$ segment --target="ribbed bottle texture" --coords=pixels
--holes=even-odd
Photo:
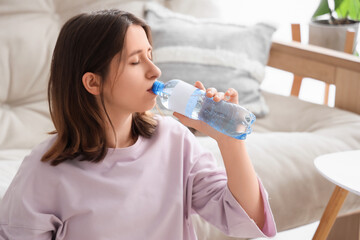
[[[234,138],[244,140],[247,135],[251,133],[251,126],[255,120],[255,115],[246,109],[236,104],[230,103],[225,101],[215,102],[212,98],[208,98],[205,96],[205,92],[181,80],[176,79],[163,83],[157,80],[154,84],[152,89],[154,93],[158,95],[163,106],[168,109],[182,114],[190,118],[200,120],[205,122],[218,131]]]

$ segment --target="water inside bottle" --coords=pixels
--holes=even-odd
[[[195,91],[193,95],[190,98],[189,103],[192,108],[189,112],[188,117],[201,120],[207,123],[218,131],[239,139],[245,139],[247,134],[251,133],[251,124],[255,121],[255,117],[252,113],[238,105],[234,104],[230,104],[224,101],[216,102],[211,98],[205,97],[205,93],[203,91],[199,92]]]

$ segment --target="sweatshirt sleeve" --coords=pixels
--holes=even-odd
[[[58,227],[62,225],[61,222],[55,215],[40,211],[27,200],[26,196],[22,196],[20,189],[16,189],[17,186],[11,186],[1,202],[0,207],[0,240],[5,240],[9,239],[14,240],[51,240],[56,232]]]
[[[51,240],[62,226],[63,225],[59,218],[50,211],[49,204],[55,203],[53,195],[53,192],[44,190],[44,184],[39,171],[33,171],[33,167],[30,162],[31,157],[24,158],[24,160],[17,173],[0,203],[0,240],[35,240]]]
[[[188,177],[186,186],[187,206],[186,212],[189,216],[192,210],[199,214],[203,218],[227,235],[233,237],[243,237],[247,238],[260,237],[272,237],[276,235],[276,228],[275,223],[268,200],[268,195],[258,177],[259,186],[264,204],[265,223],[263,229],[259,229],[255,222],[251,219],[234,197],[227,186],[227,178],[225,170],[217,168],[215,160],[211,153],[202,151],[202,153],[194,157],[190,172]]]
[[[20,227],[8,225],[5,225],[1,224],[0,227],[0,240],[35,240],[33,239],[40,240],[49,240],[53,239],[53,237],[52,232],[45,231],[41,229],[33,229],[24,227]]]

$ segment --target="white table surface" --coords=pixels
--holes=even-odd
[[[333,183],[355,194],[360,195],[360,150],[356,150],[354,151],[350,151],[333,153],[320,156],[315,159],[314,163],[318,171],[327,179]]]

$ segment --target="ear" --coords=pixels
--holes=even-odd
[[[90,72],[86,72],[83,76],[82,78],[82,82],[86,90],[90,93],[94,95],[98,95],[100,94],[100,90],[101,80],[100,76]]]

